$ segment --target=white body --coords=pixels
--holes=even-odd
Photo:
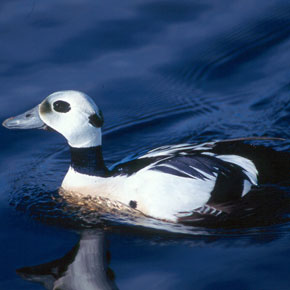
[[[164,220],[176,222],[179,217],[190,214],[193,210],[205,205],[210,198],[216,181],[216,176],[207,175],[205,180],[194,178],[189,178],[181,177],[157,171],[150,170],[151,166],[147,166],[130,176],[124,175],[109,177],[101,177],[91,176],[79,173],[70,168],[63,181],[62,188],[67,191],[79,193],[84,196],[103,197],[120,202],[129,207],[130,201],[136,201],[138,210],[148,216]],[[251,188],[251,186],[257,184],[257,169],[249,159],[234,155],[223,156],[218,156],[219,158],[241,166],[245,171],[250,181],[245,180],[244,184],[243,197]]]

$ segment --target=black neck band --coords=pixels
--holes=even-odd
[[[79,173],[94,176],[100,176],[104,177],[108,175],[108,170],[105,165],[102,154],[101,146],[95,146],[97,147],[81,148],[70,147],[71,157],[71,167],[76,171]]]

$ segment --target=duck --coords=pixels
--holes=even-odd
[[[41,129],[58,132],[67,140],[71,156],[71,162],[60,188],[62,192],[68,192],[77,199],[91,197],[105,209],[129,210],[154,219],[176,223],[189,222],[195,215],[208,215],[216,217],[227,213],[227,205],[241,200],[253,189],[264,183],[278,183],[289,178],[290,159],[289,152],[278,152],[271,148],[260,145],[251,145],[244,141],[255,139],[266,139],[266,137],[254,137],[212,141],[199,144],[187,144],[167,145],[149,151],[131,160],[119,163],[109,170],[105,164],[102,152],[102,128],[104,121],[103,114],[92,98],[82,92],[71,90],[54,92],[44,99],[39,105],[28,111],[15,117],[8,118],[3,122],[3,126],[9,129]]]

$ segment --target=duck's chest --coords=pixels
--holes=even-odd
[[[71,204],[76,204],[86,208],[86,210],[96,211],[100,214],[111,214],[135,216],[139,216],[143,214],[130,203],[130,199],[128,195],[129,192],[124,190],[126,177],[125,176],[109,177],[105,178],[80,174],[71,168],[70,168],[63,181],[59,192],[66,201]]]
[[[118,197],[123,196],[122,192],[123,192],[125,180],[125,176],[107,177],[101,177],[84,174],[77,172],[72,168],[70,167],[63,181],[61,186],[64,190],[73,192],[77,192],[81,196],[88,196],[95,197],[100,196],[104,198],[108,198],[114,200]]]

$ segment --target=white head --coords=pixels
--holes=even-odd
[[[101,145],[101,127],[103,123],[103,117],[101,112],[97,106],[89,96],[81,92],[75,91],[59,91],[50,95],[39,105],[33,109],[25,113],[15,117],[7,119],[3,124],[6,127],[10,129],[23,129],[40,128],[44,129],[51,128],[64,136],[67,140],[70,146],[80,148],[92,147]]]

